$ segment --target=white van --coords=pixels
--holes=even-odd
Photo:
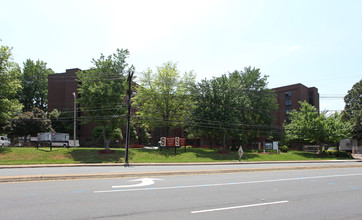
[[[10,146],[11,143],[10,142],[6,136],[0,136],[0,147],[9,146]]]

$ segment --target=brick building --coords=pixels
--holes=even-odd
[[[319,98],[318,89],[314,87],[309,88],[301,84],[295,84],[272,89],[275,91],[278,105],[279,106],[277,111],[272,113],[275,118],[274,126],[275,126],[281,129],[284,121],[288,121],[288,113],[294,109],[300,109],[299,101],[306,101],[317,108],[319,112]],[[78,83],[76,80],[76,72],[81,70],[77,68],[72,69],[67,69],[65,73],[61,73],[49,75],[48,82],[48,108],[49,112],[55,109],[64,112],[74,113],[74,99],[73,92],[78,97],[77,91]],[[83,125],[78,122],[77,127],[77,137],[82,142],[93,142],[92,134],[95,124],[91,123]],[[150,132],[152,136],[151,143],[156,146],[160,136],[164,136],[165,130],[162,128],[157,128]],[[177,128],[175,129],[171,129],[170,136],[175,136],[182,137],[185,135],[183,129]],[[77,116],[78,118],[82,116],[79,110],[79,106],[77,106]],[[202,140],[196,145],[201,145]]]
[[[56,109],[62,112],[67,112],[73,115],[74,111],[74,98],[73,93],[75,93],[77,98],[79,97],[77,92],[78,84],[76,80],[76,72],[81,71],[79,68],[75,68],[73,69],[67,69],[65,73],[61,73],[53,74],[49,75],[48,80],[48,111],[50,112]],[[92,133],[95,126],[92,124],[83,125],[77,121],[76,132],[77,136],[80,141],[92,141]],[[82,116],[79,109],[78,103],[76,107],[77,114],[77,118]],[[69,131],[69,132],[72,137],[72,131]]]
[[[305,101],[314,106],[319,112],[319,96],[318,89],[314,87],[309,88],[300,83],[276,88],[272,88],[276,92],[276,96],[278,105],[278,111],[272,114],[275,118],[274,125],[281,129],[284,121],[289,121],[288,113],[295,109],[299,110],[300,106],[299,101]]]

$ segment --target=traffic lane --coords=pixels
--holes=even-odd
[[[0,169],[0,176],[11,176],[34,175],[50,175],[73,174],[82,174],[105,173],[118,173],[139,172],[172,171],[180,171],[203,170],[230,169],[247,168],[266,168],[289,167],[318,166],[339,165],[337,164],[346,165],[361,165],[362,163],[357,161],[352,161],[350,162],[337,162],[315,163],[292,163],[252,164],[244,164],[222,165],[189,165],[175,166],[171,165],[165,166],[128,166],[130,167],[122,166],[104,166],[86,167],[88,166],[80,167],[56,167],[22,168],[15,168],[5,169],[7,168]]]
[[[1,219],[21,219],[25,216],[29,219],[42,219],[50,216],[55,219],[104,218],[140,219],[144,218],[159,219],[160,217],[176,219],[193,218],[200,219],[217,219],[226,215],[232,219],[239,219],[236,217],[254,215],[262,210],[264,213],[261,218],[267,213],[269,217],[280,216],[282,212],[284,217],[288,216],[285,211],[286,207],[291,211],[298,202],[307,204],[307,208],[302,208],[303,212],[299,216],[307,216],[308,210],[314,213],[317,206],[319,211],[324,209],[333,214],[335,209],[334,204],[339,204],[340,193],[352,202],[356,200],[355,196],[360,195],[361,183],[360,176],[352,174],[362,174],[362,169],[334,169],[336,170],[273,172],[218,175],[167,177],[146,188],[135,188],[133,192],[128,190],[106,193],[94,193],[98,190],[110,189],[115,185],[130,185],[132,179],[106,180],[48,182],[8,184],[1,185],[2,200],[0,206],[2,211],[0,215]],[[239,209],[192,214],[192,211],[249,205],[282,201],[286,200],[290,201],[286,204],[281,204],[261,206]],[[332,201],[332,205],[322,206]],[[292,213],[298,213],[299,207]],[[349,207],[338,206],[344,209]],[[330,199],[328,195],[333,195]],[[314,197],[315,204],[312,202]]]
[[[253,181],[277,178],[275,179],[290,178],[315,177],[319,175],[340,175],[358,173],[362,173],[362,168],[343,168],[339,169],[332,169],[310,170],[281,171],[267,172],[236,173],[226,174],[199,175],[196,179],[196,183],[204,184],[213,183],[219,183],[228,182],[229,178],[234,178],[236,180],[253,180]],[[6,189],[6,192],[13,192],[17,194],[19,192],[30,189],[36,191],[52,191],[55,187],[57,192],[66,193],[79,188],[86,192],[97,190],[89,187],[93,186],[100,190],[106,190],[108,185],[118,185],[121,183],[126,183],[137,178],[120,178],[118,179],[106,179],[84,180],[55,181],[51,181],[42,183],[43,182],[34,183],[36,182],[8,183],[0,184],[0,189]],[[195,179],[191,176],[185,176],[159,177],[161,179],[168,180],[166,181],[156,181],[158,186],[192,185],[195,183]],[[5,187],[8,185],[12,187]]]
[[[190,204],[181,208],[182,205],[170,206],[166,203],[163,208],[168,211],[159,210],[154,212],[148,210],[138,211],[133,209],[130,213],[130,219],[139,219],[146,218],[157,219],[157,214],[161,213],[165,214],[174,215],[174,219],[194,218],[199,219],[219,219],[227,217],[229,219],[240,219],[241,215],[245,219],[304,219],[308,218],[313,219],[319,219],[350,218],[361,215],[361,211],[356,204],[360,204],[360,176],[337,176],[333,173],[329,177],[325,176],[317,176],[308,179],[304,176],[299,177],[291,177],[295,180],[285,180],[292,178],[274,179],[254,180],[246,181],[244,186],[235,184],[226,185],[211,187],[212,184],[198,185],[193,189],[188,188],[182,200],[177,199],[179,195],[170,189],[168,196],[173,198],[174,204]],[[226,208],[226,210],[201,213],[192,213],[197,211],[221,209]],[[269,204],[278,202],[285,201],[286,198],[289,204]],[[158,189],[151,189],[145,193],[150,194]],[[184,215],[192,208],[191,215]],[[228,209],[239,206],[247,206],[242,208]],[[131,191],[127,190],[119,193],[127,193]],[[253,206],[251,205],[267,204],[259,206]],[[345,203],[340,205],[340,201]],[[348,204],[354,202],[352,206]],[[341,210],[349,210],[346,212]]]

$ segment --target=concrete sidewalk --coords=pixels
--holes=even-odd
[[[5,174],[0,177],[0,183],[20,182],[39,181],[57,181],[64,180],[87,179],[118,178],[147,177],[173,176],[186,175],[192,175],[230,173],[255,172],[281,171],[294,170],[330,169],[343,168],[362,168],[362,161],[358,160],[313,160],[309,161],[272,161],[250,162],[238,162],[196,163],[162,163],[130,164],[126,166],[123,164],[58,164],[32,165],[8,165],[0,166],[0,174],[2,169],[9,172],[17,170],[21,170],[28,175],[10,175]],[[40,170],[36,168],[41,168],[48,169],[48,173],[39,173],[33,172]],[[116,169],[117,172],[110,172],[103,168],[109,168]],[[83,169],[92,169],[87,174]],[[70,170],[74,171],[75,168],[77,173],[70,172]],[[135,172],[131,168],[137,168]],[[64,172],[59,174],[56,172]]]
[[[310,160],[288,161],[255,161],[249,162],[241,161],[219,162],[208,162],[186,163],[130,163],[127,165],[123,163],[89,163],[67,164],[39,164],[17,165],[0,165],[0,169],[24,168],[32,168],[55,167],[87,167],[110,166],[187,166],[210,165],[229,165],[252,164],[271,164],[294,163],[298,164],[301,163],[336,163],[351,162],[362,161],[362,154],[361,158],[357,158],[350,160]]]
[[[357,160],[362,160],[362,154],[352,154],[353,158],[355,158]]]

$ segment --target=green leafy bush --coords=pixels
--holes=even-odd
[[[237,146],[230,146],[227,148],[231,151],[238,151],[239,147]]]
[[[289,148],[286,146],[280,146],[279,149],[281,152],[285,152],[285,153],[289,151]]]
[[[338,151],[335,155],[336,157],[349,158],[353,158],[351,154],[345,151]]]
[[[330,155],[335,156],[340,152],[335,148],[331,149],[333,150],[329,149],[326,149],[328,150],[324,149],[322,150],[322,154],[326,155]]]

